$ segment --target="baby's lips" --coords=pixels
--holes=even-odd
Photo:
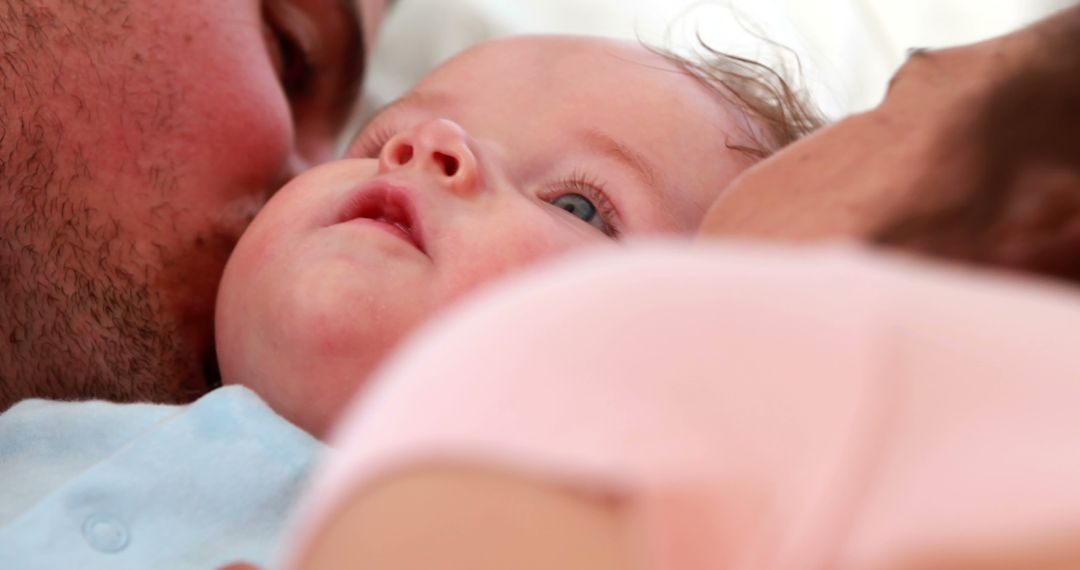
[[[399,183],[376,179],[363,185],[347,196],[336,223],[342,223],[358,219],[367,219],[386,224],[392,228],[405,239],[426,255],[426,250],[418,211],[412,196],[412,189]]]

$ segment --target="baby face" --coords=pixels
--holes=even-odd
[[[533,37],[488,42],[446,63],[371,121],[349,149],[347,159],[312,170],[293,180],[274,197],[245,233],[229,262],[220,290],[217,315],[218,355],[225,382],[247,384],[287,418],[315,434],[322,434],[379,361],[412,329],[464,293],[507,272],[584,245],[608,243],[630,234],[693,233],[714,197],[751,161],[727,145],[749,144],[742,134],[743,119],[738,110],[663,58],[635,45],[600,39]]]

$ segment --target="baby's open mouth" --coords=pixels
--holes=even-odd
[[[377,224],[383,229],[409,243],[422,252],[426,253],[421,234],[416,211],[406,188],[382,182],[375,182],[360,188],[347,202],[338,223],[358,220]]]

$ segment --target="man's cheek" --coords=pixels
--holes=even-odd
[[[234,91],[226,90],[209,93],[199,102],[201,109],[193,109],[194,115],[186,140],[191,152],[199,154],[206,163],[204,172],[227,173],[225,182],[232,185],[238,192],[254,189],[264,193],[273,190],[284,181],[287,160],[293,151],[295,131],[287,101],[281,94],[275,78],[250,73],[243,83],[238,82]]]
[[[219,179],[210,183],[243,190],[266,190],[280,180],[284,165],[293,144],[294,130],[290,107],[271,61],[257,7],[238,3],[217,3],[201,0],[183,8],[177,5],[172,28],[165,22],[153,49],[153,59],[160,68],[158,75],[172,87],[172,94],[160,103],[172,107],[172,117],[168,124],[175,157],[182,164],[192,164],[190,170],[196,176],[213,175]],[[206,20],[207,13],[230,18],[229,25]]]

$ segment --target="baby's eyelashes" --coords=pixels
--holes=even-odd
[[[596,228],[612,239],[617,239],[620,234],[618,213],[605,191],[604,184],[594,177],[583,172],[576,172],[568,178],[560,180],[549,188],[543,197],[549,202]]]

